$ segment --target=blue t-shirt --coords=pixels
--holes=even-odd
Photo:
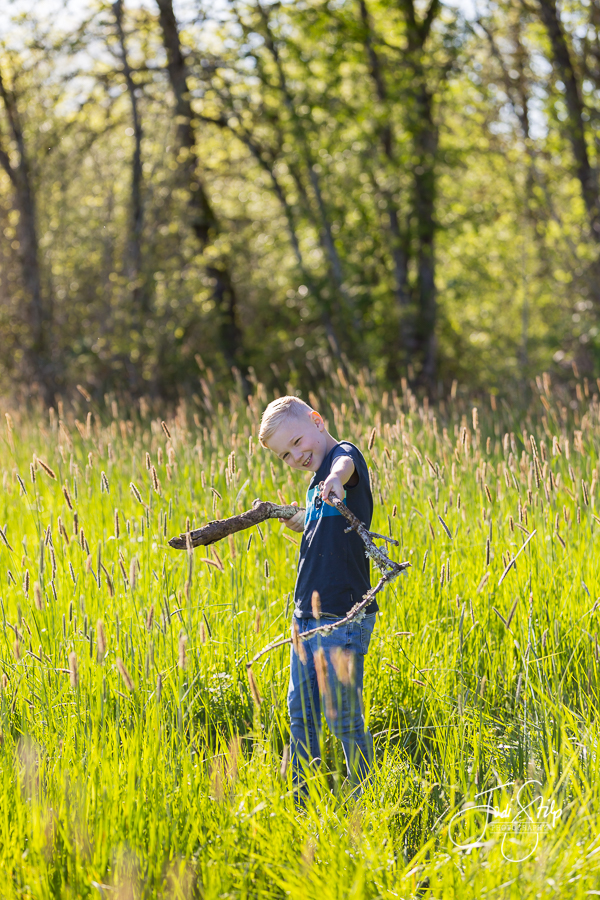
[[[370,588],[370,561],[365,554],[365,545],[356,532],[344,533],[348,521],[334,508],[317,496],[317,487],[330,473],[334,460],[347,455],[353,460],[358,481],[353,488],[346,485],[343,503],[370,529],[373,510],[373,501],[366,461],[358,448],[350,442],[342,441],[329,452],[311,481],[307,492],[305,526],[301,543],[295,594],[295,615],[299,617],[312,617],[312,595],[315,590],[320,594],[322,614],[344,616],[363,596]],[[379,611],[377,603],[374,599],[365,612],[370,613]]]

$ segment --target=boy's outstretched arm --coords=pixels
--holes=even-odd
[[[328,502],[329,493],[334,493],[338,499],[342,500],[344,496],[344,488],[350,481],[350,486],[354,485],[358,479],[355,476],[355,466],[353,460],[348,456],[339,456],[333,463],[330,473],[323,483],[321,494],[323,500]]]

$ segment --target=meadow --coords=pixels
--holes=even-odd
[[[373,529],[399,540],[390,557],[411,562],[409,574],[384,591],[365,671],[364,707],[377,749],[373,780],[358,802],[348,794],[340,745],[325,733],[322,769],[314,774],[306,813],[295,811],[287,762],[289,647],[278,648],[253,667],[259,697],[251,693],[245,663],[263,647],[290,630],[298,539],[275,520],[190,554],[167,546],[171,536],[250,507],[254,498],[304,502],[305,477],[284,467],[257,444],[259,418],[270,396],[256,380],[249,400],[216,384],[211,369],[201,369],[198,392],[170,414],[145,400],[134,407],[111,395],[99,407],[83,389],[53,410],[4,410],[0,446],[0,894],[1,898],[320,898],[478,898],[589,897],[600,893],[598,720],[600,583],[595,555],[599,546],[600,410],[598,387],[577,375],[560,387],[544,374],[513,404],[489,395],[472,400],[456,388],[435,405],[415,396],[404,381],[395,392],[380,392],[365,373],[324,372],[319,393],[301,395],[322,413],[335,437],[350,439],[362,449],[370,467],[375,507]],[[504,833],[493,826],[517,822],[528,828]]]

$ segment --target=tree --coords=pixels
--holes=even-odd
[[[597,169],[591,165],[588,144],[593,144],[593,126],[583,98],[582,78],[568,45],[566,33],[563,27],[555,0],[538,0],[539,15],[548,33],[552,50],[552,61],[557,76],[562,84],[567,114],[564,124],[566,134],[571,145],[576,171],[589,221],[591,236],[600,245],[600,186]],[[594,16],[595,6],[592,2],[589,13]],[[600,304],[600,290],[597,295]],[[595,24],[590,22],[591,28]]]
[[[196,127],[191,103],[186,64],[181,45],[178,27],[171,0],[157,0],[162,35],[167,58],[167,70],[175,101],[174,109],[177,123],[177,137],[180,150],[177,158],[189,192],[188,204],[192,217],[192,226],[202,252],[214,247],[216,239],[221,232],[220,223],[206,192],[200,172],[196,144]],[[214,296],[220,320],[220,335],[221,349],[229,367],[245,368],[242,358],[242,339],[237,314],[237,297],[231,270],[232,262],[225,250],[210,254],[206,269],[214,284]]]
[[[148,297],[143,285],[142,272],[142,238],[144,215],[142,161],[142,142],[143,134],[137,94],[138,90],[133,77],[133,73],[128,57],[123,20],[123,0],[116,0],[113,7],[120,51],[122,71],[131,105],[131,110],[134,144],[131,173],[131,222],[127,258],[127,274],[132,285],[132,298],[134,306],[142,315],[148,312]]]
[[[18,240],[16,244],[21,271],[21,276],[25,299],[25,315],[28,331],[25,343],[26,370],[23,374],[32,384],[32,389],[42,395],[48,405],[52,402],[56,384],[56,373],[51,356],[51,333],[52,315],[50,297],[43,291],[38,234],[36,192],[21,112],[16,72],[19,62],[13,57],[11,70],[6,64],[0,71],[0,97],[3,103],[4,117],[3,127],[0,131],[0,164],[10,180],[15,208],[18,213]]]

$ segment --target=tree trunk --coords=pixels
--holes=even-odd
[[[147,292],[143,288],[141,281],[142,252],[141,248],[144,214],[142,194],[142,163],[141,146],[143,134],[136,93],[136,89],[128,59],[123,24],[123,0],[116,0],[113,6],[121,55],[122,68],[131,105],[134,145],[131,173],[131,221],[127,255],[127,274],[132,284],[132,294],[135,316],[147,312],[148,306]]]
[[[590,163],[586,142],[586,134],[587,128],[581,88],[574,67],[564,31],[561,24],[555,0],[539,0],[541,18],[548,33],[552,48],[553,61],[557,74],[564,85],[567,111],[568,138],[571,144],[577,174],[593,237],[596,242],[600,244],[600,190],[597,175]]]
[[[390,235],[390,243],[394,272],[394,294],[399,316],[400,327],[398,335],[397,350],[404,353],[408,360],[415,349],[413,324],[407,314],[411,299],[408,283],[408,255],[406,251],[406,237],[401,230],[399,209],[388,190],[385,195]],[[380,103],[386,105],[388,101],[388,93],[381,60],[374,42],[371,21],[365,0],[359,0],[359,11],[364,34],[364,43],[376,96]],[[388,121],[379,128],[379,137],[385,157],[394,168],[398,167],[395,151],[395,137],[390,116]]]
[[[417,165],[414,170],[415,211],[417,220],[418,310],[416,344],[422,367],[420,376],[427,386],[432,387],[435,381],[436,367],[436,343],[435,330],[437,314],[437,295],[435,281],[435,216],[436,182],[435,164],[438,142],[438,132],[432,118],[432,97],[424,82],[424,78],[418,90],[417,103],[417,126],[414,135],[415,154],[417,159]]]
[[[0,146],[0,164],[12,183],[15,206],[19,213],[18,234],[19,247],[18,252],[24,290],[27,301],[26,318],[29,330],[29,342],[25,349],[26,375],[33,387],[44,399],[48,406],[53,402],[55,390],[54,370],[51,359],[50,312],[48,301],[43,296],[37,227],[36,203],[15,93],[6,86],[0,71],[0,95],[3,101],[10,134],[18,152],[17,160],[13,162],[4,147]]]
[[[219,223],[200,177],[196,147],[196,138],[185,61],[182,52],[178,28],[171,0],[157,0],[164,47],[167,55],[167,67],[171,86],[174,95],[178,142],[181,148],[179,161],[186,178],[189,194],[188,206],[191,213],[192,227],[201,249],[204,250],[213,243],[220,231]],[[237,298],[230,270],[230,261],[225,257],[207,266],[207,273],[213,281],[215,303],[219,313],[219,330],[220,346],[229,367],[245,368],[241,362],[242,347],[241,334],[237,319]]]
[[[418,305],[416,335],[417,358],[421,366],[419,378],[430,390],[434,386],[437,366],[436,351],[436,333],[437,303],[435,279],[435,232],[436,168],[439,133],[433,114],[433,96],[427,82],[427,65],[424,54],[424,48],[440,6],[439,0],[431,0],[425,16],[421,21],[416,18],[414,0],[400,0],[400,5],[404,14],[408,39],[407,58],[412,74],[412,85],[407,122],[408,129],[411,134],[416,164],[413,169],[414,213],[416,221],[417,253],[417,301]]]

